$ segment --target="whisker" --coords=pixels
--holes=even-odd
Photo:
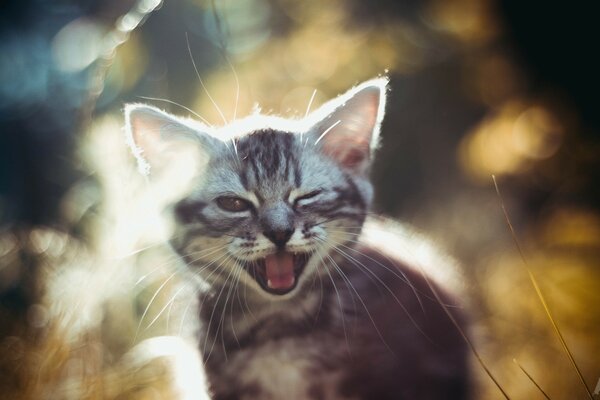
[[[213,318],[217,310],[222,293],[228,282],[231,276],[232,270],[230,270],[226,279],[224,283],[222,284],[218,294],[214,301],[213,308],[211,314],[209,318],[208,325],[206,329],[207,335],[206,335],[203,347],[203,354],[206,354],[206,350],[208,341],[210,335]],[[215,332],[215,337],[212,344],[208,354],[205,356],[205,360],[208,360],[214,348],[216,342],[219,329],[219,326],[217,326],[217,330]],[[219,268],[227,261],[232,257],[228,254],[226,258],[223,262],[221,262],[217,268]]]
[[[486,374],[492,381],[506,399],[510,400],[510,398],[490,370],[477,350],[474,344],[468,336],[456,318],[451,312],[449,307],[443,302],[441,296],[435,286],[430,280],[421,263],[416,262],[414,267],[418,267],[420,273],[429,289],[435,298],[437,302],[442,308],[444,312],[448,317],[453,325],[461,336],[478,362]],[[405,248],[405,251],[411,252],[411,249]]]
[[[232,120],[236,121],[240,94],[240,85],[238,75],[234,67],[226,53],[226,51],[224,51],[224,57],[230,68],[233,74],[235,81],[236,87],[235,102],[234,107],[233,116]]]
[[[309,102],[306,109],[305,116],[305,117],[308,116],[309,113],[316,94],[317,93],[317,89],[314,89],[309,101]]]
[[[237,146],[235,139],[236,138],[232,138],[232,143],[236,157],[240,158],[239,157]]]
[[[227,253],[216,258],[209,263],[199,268],[194,271],[193,276],[196,276],[203,280],[209,280],[213,274],[220,274],[218,267],[211,270],[206,277],[202,278],[201,273],[205,270],[211,267],[212,265],[220,260],[226,259]],[[179,328],[178,335],[181,336],[185,322],[186,317],[191,305],[193,304],[194,298],[201,289],[197,288],[193,293],[190,300],[186,306],[182,315]],[[204,299],[199,305],[198,312],[201,310],[204,303]]]
[[[393,290],[376,274],[365,265],[358,260],[334,245],[332,248],[342,256],[348,260],[366,275],[366,272],[370,273],[387,291],[401,308],[415,327],[429,342],[434,343],[427,334],[423,331],[421,327],[397,296]],[[416,290],[413,285],[407,282],[412,289],[424,312],[423,305]],[[371,281],[375,283],[372,278],[367,275]],[[360,253],[365,257],[367,255]],[[349,248],[351,250],[355,249]],[[385,267],[382,263],[381,265]]]
[[[227,353],[225,343],[224,335],[225,327],[224,328],[225,321],[225,317],[227,313],[227,307],[232,291],[234,287],[234,282],[236,274],[236,270],[239,270],[239,268],[232,268],[228,278],[224,285],[228,287],[228,290],[222,312],[221,313],[221,318],[218,326],[216,331],[220,331],[223,352],[227,361]],[[231,310],[230,315],[234,314],[233,313],[233,303],[231,303]],[[232,284],[227,285],[230,277],[232,280]],[[234,259],[235,267],[238,267],[238,263]]]
[[[381,263],[377,260],[352,247],[340,243],[341,246],[354,251],[366,257],[377,265],[383,268],[411,287],[411,291],[412,289],[424,313],[425,311],[421,298],[422,296],[430,300],[438,301],[433,297],[415,287],[405,273],[400,269],[392,269]],[[396,262],[386,254],[378,249],[373,247],[369,248],[387,259],[393,264]],[[328,231],[351,235],[359,236],[361,235],[341,230],[329,229],[328,227]],[[360,241],[351,239],[345,239],[346,241],[358,244],[364,244]],[[460,307],[454,304],[444,303],[445,307],[455,308]],[[405,247],[403,247],[407,252],[412,254],[411,250]]]
[[[224,326],[223,326],[225,314],[227,313],[227,306],[229,294],[231,290],[231,286],[227,285],[232,276],[232,271],[230,271],[223,287],[223,288],[228,287],[228,293],[225,297],[225,301],[223,307],[220,311],[220,319],[217,315],[218,322],[214,338],[213,343],[209,352],[208,357],[209,358],[216,344],[219,335],[221,339],[221,346],[224,356],[226,362],[228,359],[227,352],[225,344],[224,335]]]
[[[206,119],[196,112],[189,108],[183,105],[171,100],[167,99],[159,98],[144,96],[138,96],[136,97],[148,100],[165,102],[170,104],[175,105],[189,112],[199,119],[204,123],[210,127],[211,126],[212,126]]]
[[[332,216],[334,217],[329,217],[323,220],[316,222],[310,224],[310,226],[318,226],[334,220],[339,220],[341,216]],[[363,217],[369,214],[362,212],[357,212],[353,214],[357,217]],[[349,229],[360,229],[364,226],[362,225],[356,225],[358,226],[350,227],[346,227]]]
[[[358,253],[372,261],[378,266],[389,272],[396,277],[409,286],[415,295],[420,305],[421,308],[425,314],[424,306],[420,297],[419,293],[431,299],[431,297],[423,293],[417,289],[403,271],[399,269],[393,269],[389,267],[375,259],[362,252],[357,249],[348,246],[342,243],[337,243],[338,245]],[[375,249],[373,249],[383,256],[387,258],[390,262],[395,263],[388,256],[381,252]],[[361,244],[361,242],[350,239],[346,239],[350,242]]]
[[[324,131],[318,138],[315,142],[314,145],[317,145],[320,140],[329,132],[336,126],[340,123],[341,123],[341,120],[338,120]]]
[[[342,326],[346,343],[348,353],[350,353],[349,337],[348,336],[346,327],[345,318],[344,319],[345,313],[344,308],[342,304],[341,297],[337,288],[335,281],[328,268],[323,268],[329,277],[335,291],[339,307],[342,320]],[[319,265],[324,261],[323,255],[328,257],[328,253],[324,253],[320,258]]]
[[[395,354],[391,348],[385,340],[374,319],[368,309],[366,304],[354,286],[350,281],[343,271],[328,254],[327,258],[328,257],[332,262],[335,269],[338,273],[349,285],[348,287],[355,293],[358,299],[362,305],[376,332],[382,341],[382,342],[391,353]]]
[[[321,312],[323,303],[324,296],[324,292],[323,281],[321,274],[316,274],[314,275],[318,275],[320,286],[320,295],[319,306],[315,315],[314,319],[315,323],[317,322]]]
[[[225,124],[228,124],[228,122],[221,110],[210,94],[203,81],[201,77],[195,62],[190,46],[188,32],[185,33],[187,47],[193,67],[201,85],[207,96],[215,108]]]
[[[184,259],[188,258],[193,255],[202,255],[200,256],[185,262],[185,266],[190,266],[205,257],[210,256],[228,247],[227,243],[226,245],[216,246],[211,248],[193,252],[189,253],[182,254],[182,258]],[[210,263],[205,266],[213,265]],[[210,251],[207,253],[205,252]]]
[[[238,271],[234,288],[234,292],[238,300],[238,304],[240,305],[240,309],[245,319],[246,317],[239,296],[239,286],[241,281],[240,278],[243,272],[244,272],[242,268],[238,268]],[[232,334],[239,348],[241,346],[240,342],[236,333],[233,318],[233,301],[232,303],[232,311],[230,314],[230,326]]]
[[[179,292],[177,292],[174,296],[173,301],[171,301],[167,311],[166,320],[166,324],[165,329],[168,335],[172,334],[171,333],[170,328],[171,314],[173,307],[175,303],[174,299],[176,298]],[[180,290],[183,290],[188,288],[191,284],[190,282],[186,282]]]
[[[314,275],[313,273],[313,278],[311,288],[311,293],[314,289],[316,280],[319,279],[320,286],[319,291],[319,305],[317,309],[317,311],[313,317],[313,324],[316,324],[320,315],[321,309],[322,309],[323,299],[323,283],[321,274],[315,273]],[[316,252],[315,248],[309,252],[311,258]]]
[[[139,277],[133,286],[135,287],[137,286],[144,281],[147,277],[151,275],[160,269],[164,264],[158,266],[151,271]]]
[[[177,275],[177,272],[174,272],[163,282],[155,292],[148,303],[141,317],[133,339],[133,343],[135,343],[137,339],[142,323],[144,320],[151,306],[155,299],[162,290],[171,279]]]
[[[180,324],[179,331],[178,335],[181,335],[187,314],[191,306],[193,300],[190,300],[184,310]],[[194,271],[194,276],[199,276],[200,272],[202,271],[216,262],[224,258],[228,255],[226,254],[213,260],[213,261],[197,271]],[[215,273],[219,273],[217,269],[213,269],[205,278],[208,279]],[[199,313],[205,301],[205,300],[204,300],[199,304],[198,311]],[[194,291],[193,297],[202,289],[199,288]]]
[[[172,297],[163,307],[146,327],[144,330],[148,330],[160,317],[167,308],[171,306],[178,295],[184,288],[185,290],[185,286],[181,288],[172,296]]]
[[[254,320],[256,323],[258,320],[258,319],[254,314],[249,306],[247,298],[248,298],[247,291],[248,285],[244,285],[244,301],[245,305],[251,316]]]
[[[185,323],[186,317],[189,310],[195,299],[195,296],[199,293],[201,289],[197,288],[192,294],[192,296],[190,296],[190,299],[185,307],[182,315],[178,332],[177,336],[181,336],[183,331],[183,327]],[[201,308],[201,305],[199,305],[198,310],[202,309]]]
[[[240,267],[238,275],[237,274],[236,290],[235,290],[238,303],[245,319],[247,319],[247,315],[244,310],[244,307],[254,320],[256,323],[257,319],[252,312],[247,301],[247,285],[243,284],[244,296],[244,301],[243,305],[241,300],[239,286],[241,283],[241,276],[245,273],[244,269]],[[237,264],[237,259],[236,262]],[[239,345],[239,340],[238,343]]]

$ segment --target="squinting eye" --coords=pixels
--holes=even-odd
[[[316,190],[314,191],[313,191],[298,197],[294,200],[294,206],[296,207],[300,201],[309,199],[314,197],[321,193],[321,190]]]
[[[224,196],[216,198],[217,205],[222,209],[231,212],[239,212],[248,210],[253,206],[249,202],[243,199],[235,197],[230,197]]]

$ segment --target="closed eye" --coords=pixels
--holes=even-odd
[[[296,208],[299,204],[301,201],[310,199],[315,197],[321,193],[323,191],[321,190],[315,190],[305,194],[298,197],[294,200],[294,208]]]

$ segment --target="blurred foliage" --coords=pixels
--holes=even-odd
[[[342,1],[244,0],[105,1],[62,1],[58,3],[40,1],[4,2],[0,5],[0,122],[3,128],[0,137],[0,318],[0,370],[18,374],[13,364],[35,365],[40,354],[65,360],[63,342],[52,342],[53,327],[40,310],[46,269],[71,263],[55,259],[83,246],[96,254],[113,250],[102,246],[103,227],[120,220],[97,221],[120,202],[114,196],[131,177],[112,180],[106,172],[119,169],[114,149],[122,144],[107,132],[119,131],[124,102],[151,102],[176,114],[191,115],[188,107],[215,126],[260,109],[264,112],[298,117],[359,81],[381,74],[389,74],[392,88],[383,130],[383,142],[373,173],[378,211],[410,222],[431,235],[463,261],[465,282],[473,305],[473,336],[485,360],[506,391],[514,398],[544,398],[512,360],[516,359],[552,398],[583,398],[585,393],[553,333],[513,243],[490,178],[496,174],[529,267],[535,273],[590,388],[600,377],[600,310],[598,262],[600,258],[599,127],[595,109],[597,61],[593,61],[590,8],[488,0]],[[497,398],[499,393],[475,363],[478,399]],[[137,232],[124,230],[118,254],[136,246],[126,240]],[[39,335],[46,335],[47,347],[39,346]]]

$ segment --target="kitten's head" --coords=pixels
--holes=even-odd
[[[189,120],[178,118],[150,106],[129,104],[125,109],[128,139],[141,170],[152,178],[172,181],[186,174],[186,191],[169,208],[176,221],[172,244],[192,270],[212,285],[244,284],[256,294],[275,300],[290,298],[319,279],[328,280],[340,271],[331,257],[335,251],[342,255],[357,237],[372,199],[372,189],[368,175],[384,112],[387,79],[379,78],[362,84],[324,105],[303,119],[292,120],[256,115],[217,129]]]

